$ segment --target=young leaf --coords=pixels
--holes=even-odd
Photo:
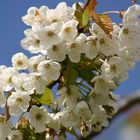
[[[95,8],[97,4],[96,0],[88,0],[86,4],[85,5],[84,11],[82,17],[82,27],[86,26],[88,24],[92,11],[95,11]]]
[[[26,127],[21,129],[22,134],[23,136],[23,140],[37,140],[34,133],[32,131],[29,126]]]
[[[90,68],[85,65],[82,65],[80,69],[78,70],[79,76],[80,77],[84,80],[88,82],[89,81],[91,81],[95,75]]]
[[[70,64],[68,69],[67,82],[68,86],[69,85],[73,84],[75,80],[76,80],[78,76],[78,72],[77,71],[72,65],[73,64]]]
[[[90,17],[90,10],[89,9],[85,9],[82,16],[82,27],[86,26],[88,24]]]
[[[100,21],[98,25],[104,30],[104,32],[108,34],[108,35],[112,35],[111,34],[113,31],[113,26],[111,18],[107,15],[103,14],[99,14],[97,15]]]
[[[81,13],[83,12],[83,10],[79,3],[76,3],[76,11],[77,11]]]
[[[79,4],[80,3],[76,3],[76,10],[74,14],[76,18],[79,22],[79,26],[81,27],[82,25],[82,16],[83,10]]]
[[[92,13],[92,16],[95,22],[96,23],[103,29],[106,34],[111,35],[111,34],[113,30],[112,20],[111,20],[109,16],[102,14],[97,15],[95,11],[96,5],[97,5],[97,1],[95,0],[88,0],[85,6],[85,10],[88,9],[90,13],[91,15]],[[86,20],[85,22],[87,22]]]
[[[44,92],[40,98],[39,101],[40,103],[46,105],[51,106],[52,104],[54,99],[53,94],[51,90],[52,89],[46,88]]]

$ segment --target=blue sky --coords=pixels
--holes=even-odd
[[[20,46],[20,40],[25,37],[23,31],[28,27],[22,22],[21,17],[26,14],[27,9],[32,6],[36,6],[39,7],[43,5],[47,5],[51,8],[54,8],[58,3],[62,1],[63,0],[0,0],[0,65],[3,64],[10,66],[11,64],[11,58],[13,54],[21,51],[24,52],[29,55],[29,53],[28,52],[23,50]],[[125,82],[120,85],[120,86],[115,92],[124,96],[131,93],[136,91],[136,90],[140,89],[140,63],[137,63],[135,68],[134,70],[129,72],[129,79]],[[120,10],[127,9],[127,7],[131,5],[131,0],[98,0],[98,4],[97,11],[99,12],[103,12],[113,10]],[[77,0],[65,0],[71,7],[72,3],[77,2]],[[112,18],[117,22],[121,21],[120,20],[116,15]],[[83,2],[85,2],[82,0],[78,0]]]

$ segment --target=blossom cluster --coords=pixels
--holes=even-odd
[[[110,120],[117,111],[116,103],[117,97],[113,92],[120,82],[127,80],[128,76],[128,70],[133,69],[136,62],[140,60],[140,45],[139,41],[140,35],[140,22],[139,18],[140,12],[140,6],[136,5],[130,6],[123,16],[122,25],[113,22],[113,31],[111,37],[104,32],[98,24],[92,22],[88,29],[88,33],[80,30],[79,27],[79,22],[75,16],[76,4],[71,7],[67,7],[66,3],[62,2],[54,9],[50,9],[46,6],[29,8],[26,15],[22,18],[24,23],[31,27],[31,28],[25,30],[25,38],[21,42],[22,47],[34,55],[33,57],[29,57],[22,53],[15,54],[12,58],[12,67],[8,67],[4,65],[0,66],[0,107],[4,110],[5,108],[4,116],[0,115],[0,139],[4,140],[8,137],[8,140],[23,140],[23,130],[19,125],[21,118],[24,114],[27,120],[25,124],[29,126],[31,132],[45,134],[45,139],[50,140],[57,136],[61,140],[65,139],[65,132],[71,132],[78,129],[83,136],[87,136],[91,131],[98,132],[103,128],[108,126]],[[46,91],[46,88],[50,89],[53,87],[58,90],[54,100],[51,105],[43,104],[40,99]],[[16,125],[12,125],[9,119],[13,117],[18,117],[20,118]],[[45,100],[50,97],[44,96]]]

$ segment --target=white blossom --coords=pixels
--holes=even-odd
[[[72,8],[66,6],[68,5],[64,2],[60,2],[62,3],[59,3],[55,9],[50,9],[47,14],[47,20],[50,24],[56,22],[63,22],[61,23],[66,22],[68,22],[66,21],[72,18],[73,18],[74,12]]]
[[[128,78],[127,65],[125,61],[118,57],[114,57],[116,56],[112,57],[107,61],[108,60],[106,60],[101,67],[102,73],[102,74],[105,78],[109,80],[113,80],[114,77],[115,79],[115,77],[119,79],[119,81],[124,81]]]
[[[39,53],[43,51],[43,47],[40,40],[38,39],[36,34],[36,30],[30,29],[25,30],[24,32],[26,36],[25,38],[21,40],[21,44],[22,48],[29,51],[29,52],[34,54]]]
[[[46,88],[46,84],[47,86],[48,82],[44,81],[39,73],[30,73],[24,80],[23,88],[29,92],[31,92],[31,95],[33,91],[34,92],[37,94],[42,94]]]
[[[81,54],[84,53],[86,46],[87,48],[86,40],[86,36],[84,34],[80,34],[75,40],[74,42],[70,43],[67,44],[67,53],[71,62],[78,63],[79,62],[81,58]]]
[[[66,49],[66,45],[63,41],[63,43],[55,44],[50,47],[47,51],[47,55],[49,59],[51,59],[55,61],[61,62],[62,61],[66,58],[66,52],[67,54]]]
[[[48,122],[47,123],[47,124],[49,127],[54,129],[57,130],[61,128],[61,123],[60,119],[63,114],[61,112],[57,112],[59,113],[53,114],[54,113],[48,114],[49,116],[50,117]]]
[[[9,67],[7,68],[5,68],[2,73],[0,77],[0,82],[2,86],[4,91],[10,91],[13,87],[12,78],[13,76],[18,74],[17,70],[15,68]]]
[[[0,68],[0,75],[1,75],[3,71],[7,68],[5,65],[1,65]]]
[[[134,4],[134,5],[129,7],[123,16],[123,23],[127,23],[130,22],[136,24],[137,22],[140,23],[139,21],[139,17],[138,17],[140,14],[140,5],[136,4]]]
[[[29,106],[29,101],[30,103],[31,98],[27,92],[12,92],[12,93],[9,97],[7,101],[7,105],[9,106],[9,111],[10,115],[14,116],[18,116],[20,113],[25,112],[26,112]]]
[[[2,122],[4,123],[0,124],[0,139],[2,140],[6,140],[4,139],[8,138],[9,135],[11,131],[12,125],[10,121],[6,121],[8,122]]]
[[[99,36],[97,40],[97,47],[98,51],[106,56],[108,56],[118,54],[119,47],[117,43],[115,42],[117,41],[115,41],[105,34],[100,36]]]
[[[12,63],[13,67],[17,68],[19,70],[24,70],[28,68],[28,57],[22,53],[18,53],[14,55],[13,55],[12,59]]]
[[[92,59],[96,58],[97,54],[98,56],[98,49],[96,47],[96,40],[93,40],[95,39],[91,36],[90,35],[87,39],[87,41],[86,41],[88,45],[85,47],[85,53],[86,57],[90,58],[88,59]]]
[[[58,97],[59,95],[58,100],[58,105],[63,108],[68,108],[70,110],[74,109],[77,103],[77,100],[80,99],[81,99],[81,94],[79,90],[79,87],[78,87],[74,85],[70,85],[70,89],[66,89],[64,86],[61,90],[58,91]]]
[[[89,121],[91,118],[92,114],[88,104],[84,101],[81,101],[77,103],[76,106],[76,111],[78,115],[82,118],[84,122]]]
[[[51,46],[55,44],[60,43],[61,41],[60,36],[59,38],[58,34],[61,28],[61,24],[57,22],[55,23],[54,23],[48,26],[46,26],[42,28],[37,31],[36,30],[36,34],[39,41],[40,39],[40,44],[42,45],[44,49],[47,49]]]
[[[29,59],[29,68],[30,72],[36,72],[37,70],[37,68],[40,62],[45,60],[45,56],[41,55],[36,55],[38,56],[34,56]]]
[[[41,106],[43,107],[38,107],[34,105],[33,105],[31,109],[30,108],[30,113],[29,120],[32,126],[35,128],[36,132],[41,132],[45,131],[46,127],[46,125],[48,118],[48,113],[45,107]]]
[[[140,33],[140,26],[136,25],[132,23],[127,23],[123,24],[123,26],[119,33],[119,36],[118,36],[121,42],[121,45],[119,46],[124,47],[130,47],[128,48],[140,47],[139,43]]]
[[[42,79],[44,79],[46,81],[53,80],[57,80],[59,78],[60,74],[61,65],[58,63],[54,61],[50,60],[44,60],[46,61],[42,61],[38,66],[38,70],[41,75]]]
[[[69,42],[69,43],[73,42],[78,34],[77,25],[78,27],[78,21],[76,20],[71,20],[67,22],[62,25],[62,28],[59,34],[60,38],[64,40],[65,41]]]
[[[64,127],[68,128],[66,127],[74,127],[79,126],[80,122],[80,120],[79,115],[78,115],[72,110],[64,110],[63,115],[61,118],[61,123]]]
[[[48,11],[49,10],[47,6],[42,6],[38,9],[37,7],[30,7],[27,12],[27,15],[23,16],[22,19],[23,20],[25,24],[33,26],[44,26],[46,23],[46,19],[45,21],[46,15]]]
[[[17,130],[12,130],[10,133],[9,137],[8,135],[9,140],[23,140],[23,137],[21,132]]]

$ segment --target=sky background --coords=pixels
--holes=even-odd
[[[18,52],[23,52],[28,55],[30,54],[28,52],[23,50],[20,45],[20,40],[24,38],[24,34],[23,31],[27,28],[28,28],[22,21],[21,17],[25,15],[28,8],[32,6],[36,6],[39,7],[43,5],[46,5],[51,8],[55,8],[55,6],[62,0],[0,0],[0,65],[4,64],[10,66],[11,64],[11,59],[12,55]],[[135,69],[129,72],[129,79],[125,82],[120,85],[115,92],[116,93],[120,94],[121,96],[125,96],[134,92],[140,89],[140,63],[137,63]],[[112,10],[126,10],[131,4],[131,0],[96,0],[98,1],[97,12],[99,13]],[[119,121],[116,122],[111,128],[104,132],[102,136],[96,139],[99,140],[111,140],[107,138],[109,133],[110,133],[118,135],[114,132],[120,127],[115,127],[118,126],[122,121],[120,120],[123,120],[125,115],[121,117],[120,117]],[[75,0],[64,0],[70,6],[75,2],[79,2]],[[119,17],[115,15],[111,18],[117,22],[121,21]],[[116,139],[117,140],[122,140],[119,138],[115,137]],[[82,2],[85,2],[82,0],[78,0]],[[139,5],[140,1],[138,0]]]

